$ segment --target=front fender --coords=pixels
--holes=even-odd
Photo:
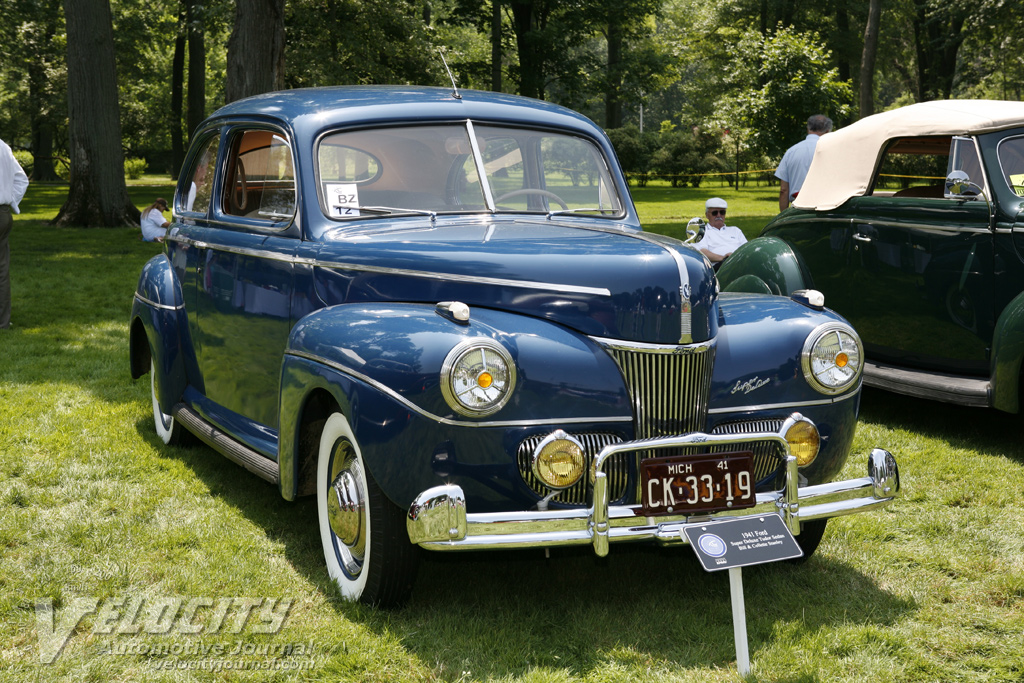
[[[994,332],[992,350],[991,373],[993,408],[1012,413],[1019,412],[1020,381],[1022,362],[1024,358],[1024,293],[1020,293],[1010,302],[999,316]]]
[[[184,350],[189,340],[187,321],[181,285],[167,256],[161,254],[150,259],[142,269],[133,300],[130,328],[130,368],[132,377],[136,379],[148,372],[151,360],[157,373],[156,384],[159,391],[158,400],[163,411],[168,412],[180,398],[188,383]]]
[[[809,272],[794,249],[782,239],[772,236],[755,238],[740,247],[722,264],[718,271],[719,284],[723,291],[773,294],[787,296],[795,290],[812,288],[813,284]]]
[[[432,304],[344,304],[321,309],[300,320],[291,333],[283,370],[280,439],[282,495],[294,495],[288,481],[297,481],[302,452],[300,428],[304,406],[319,390],[327,391],[353,424],[369,469],[387,495],[399,505],[406,505],[406,487],[391,484],[391,473],[404,468],[407,479],[412,471],[426,469],[437,441],[453,441],[463,464],[514,464],[514,455],[498,436],[508,429],[552,429],[553,424],[601,422],[618,424],[631,432],[632,408],[623,377],[611,357],[592,340],[552,322],[507,312],[474,307],[465,325],[438,314]],[[473,338],[485,338],[499,343],[513,359],[517,373],[516,386],[507,404],[487,417],[470,417],[454,412],[441,392],[441,368],[453,348]],[[495,439],[480,437],[493,432]]]

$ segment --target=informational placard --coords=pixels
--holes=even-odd
[[[754,565],[801,557],[803,552],[779,515],[772,514],[735,518],[684,527],[684,534],[707,572]]]

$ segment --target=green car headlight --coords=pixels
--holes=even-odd
[[[490,339],[480,338],[458,344],[446,357],[441,370],[441,390],[448,405],[459,414],[472,417],[489,415],[498,411],[510,398],[516,384],[516,372],[514,362],[504,347]]]
[[[818,391],[825,394],[837,394],[854,386],[860,377],[863,367],[863,355],[861,342],[855,331],[847,325],[840,323],[827,323],[815,329],[806,339],[801,359],[803,373],[808,383]]]

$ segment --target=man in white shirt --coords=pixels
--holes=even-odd
[[[9,271],[10,255],[8,238],[13,225],[12,214],[19,214],[19,204],[24,196],[28,186],[27,176],[15,158],[11,149],[4,141],[0,139],[0,330],[9,329],[11,312],[11,297]]]
[[[779,205],[780,211],[786,210],[799,191],[805,179],[814,154],[819,137],[832,130],[832,121],[826,116],[820,114],[809,117],[807,124],[807,134],[806,139],[789,148],[785,153],[775,173],[776,177],[780,179]]]
[[[702,239],[695,245],[716,267],[729,256],[740,246],[747,241],[742,231],[737,226],[727,226],[724,221],[728,203],[723,199],[715,197],[707,200],[705,213],[708,224]]]

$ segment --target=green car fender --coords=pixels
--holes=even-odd
[[[795,290],[812,288],[812,283],[809,274],[795,251],[783,240],[777,237],[767,236],[757,238],[744,244],[723,262],[717,273],[720,286],[723,291],[772,294],[786,296]]]
[[[1019,394],[1022,360],[1024,356],[1024,293],[1020,293],[1010,302],[999,316],[994,333],[991,358],[991,387],[993,406],[1000,410],[1017,414],[1019,410]]]

